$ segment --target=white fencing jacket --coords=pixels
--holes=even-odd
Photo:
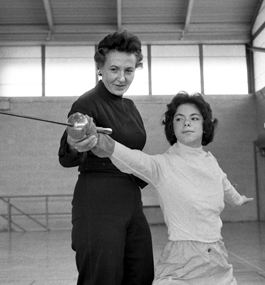
[[[243,202],[243,197],[233,187],[220,167],[215,157],[209,152],[205,152],[202,147],[196,148],[192,148],[177,142],[164,153],[155,155],[149,155],[137,150],[132,150],[116,142],[115,143],[114,151],[110,158],[112,161],[121,171],[135,175],[152,185],[157,191],[160,204],[168,230],[169,239],[173,241],[182,240],[192,240],[209,243],[217,241],[221,239],[221,231],[222,223],[220,215],[224,207],[224,201],[228,202],[232,205],[241,205]]]

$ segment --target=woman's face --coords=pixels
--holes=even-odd
[[[199,110],[195,104],[186,103],[179,106],[176,111],[175,115],[173,119],[173,126],[175,135],[178,141],[187,146],[196,148],[201,146],[202,139],[203,133],[203,118]]]
[[[130,86],[134,78],[136,66],[136,57],[134,54],[130,54],[125,52],[121,52],[114,50],[109,52],[106,56],[106,60],[104,65],[99,70],[102,75],[102,80],[104,84],[108,91],[118,96],[122,96],[126,92]]]

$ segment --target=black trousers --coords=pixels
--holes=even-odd
[[[94,174],[80,174],[75,189],[73,202],[72,219],[73,226],[72,233],[72,247],[76,252],[76,263],[79,274],[77,285],[151,285],[153,280],[154,274],[152,243],[150,230],[147,222],[142,210],[141,193],[139,188],[134,179],[127,175],[100,174],[96,173]]]

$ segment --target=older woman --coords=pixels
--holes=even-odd
[[[151,236],[149,227],[142,210],[141,192],[139,187],[143,187],[147,184],[132,175],[122,173],[113,165],[109,158],[99,158],[92,153],[89,147],[85,145],[78,149],[78,141],[74,140],[65,132],[62,137],[59,153],[59,161],[63,167],[73,167],[78,166],[79,174],[74,193],[72,215],[72,247],[76,252],[76,262],[79,274],[77,285],[151,285],[153,278],[153,258]],[[141,41],[135,36],[125,31],[120,33],[116,32],[107,36],[99,43],[94,57],[99,74],[102,78],[95,87],[78,98],[73,104],[68,116],[76,112],[80,112],[94,118],[94,122],[99,126],[112,128],[112,138],[132,149],[142,150],[146,141],[146,134],[142,119],[133,101],[127,98],[123,98],[123,94],[127,91],[133,81],[136,68],[142,65]]]

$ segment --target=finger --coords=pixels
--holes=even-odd
[[[94,135],[92,135],[88,137],[85,139],[85,141],[87,144],[91,144],[93,142],[97,141],[97,137]]]
[[[96,136],[92,136],[90,137],[89,137],[75,144],[75,148],[80,152],[83,152],[91,150],[97,143],[97,139],[98,140]]]
[[[68,135],[67,139],[67,143],[72,146],[74,146],[77,142],[78,141],[74,139]]]
[[[245,197],[245,200],[250,201],[251,201],[255,198],[249,198]]]
[[[254,200],[254,198],[246,198],[245,196],[245,202],[244,200],[243,204],[247,204]]]
[[[88,120],[89,122],[92,118],[86,114],[85,116]]]
[[[89,145],[91,149],[96,146],[97,142],[98,142],[98,138],[95,136],[91,136],[90,138]]]

